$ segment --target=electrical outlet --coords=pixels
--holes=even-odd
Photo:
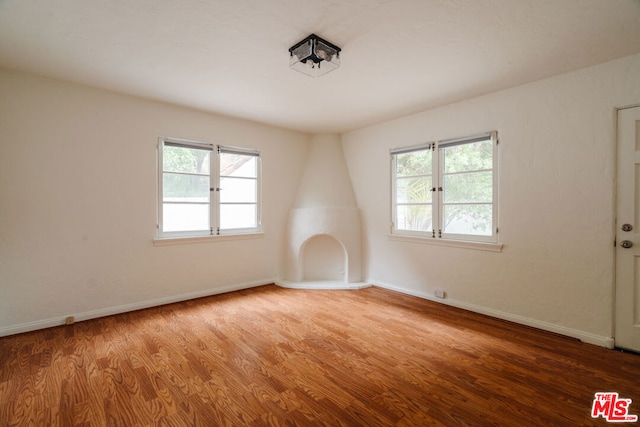
[[[75,318],[72,316],[70,316],[65,319],[65,324],[67,325],[71,325],[75,322]]]
[[[434,292],[434,295],[438,298],[445,298],[445,291],[438,289],[437,288]]]

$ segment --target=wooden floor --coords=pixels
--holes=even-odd
[[[604,418],[592,419],[590,413],[595,392],[612,391],[632,400],[630,414],[640,414],[640,356],[606,349],[374,287],[356,291],[309,291],[284,289],[272,285],[29,333],[0,339],[0,426],[228,426],[297,425],[365,426],[410,425],[547,426],[608,425]]]

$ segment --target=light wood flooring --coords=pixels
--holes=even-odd
[[[355,291],[293,290],[271,285],[28,333],[0,338],[0,426],[315,426],[432,426],[559,426],[608,425],[604,418],[592,419],[590,415],[595,392],[613,391],[633,400],[629,413],[640,414],[640,356],[607,349],[375,287]]]

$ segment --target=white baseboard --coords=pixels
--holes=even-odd
[[[58,326],[64,325],[67,316],[73,316],[76,322],[82,321],[149,308],[209,296],[276,283],[276,278],[257,281],[247,282],[211,289],[166,297],[113,307],[78,313],[71,313],[65,316],[46,319],[0,328],[0,337],[33,331]]]
[[[168,304],[270,284],[274,283],[281,287],[297,289],[337,289],[352,290],[365,288],[374,285],[387,289],[444,304],[497,318],[578,339],[586,343],[608,348],[614,348],[614,341],[612,337],[601,336],[570,328],[541,321],[448,298],[441,299],[429,294],[413,291],[397,286],[377,281],[352,283],[326,281],[308,282],[292,282],[282,281],[274,278],[242,283],[201,291],[161,298],[85,312],[78,313],[0,328],[0,337],[33,331],[57,326],[64,325],[67,316],[73,316],[76,322],[98,318]]]
[[[372,286],[368,283],[364,282],[349,283],[337,281],[307,281],[299,282],[281,281],[279,280],[274,283],[281,287],[293,289],[320,290],[320,289],[329,290],[354,290],[366,288]]]
[[[550,323],[518,315],[468,303],[448,298],[442,299],[423,292],[417,292],[393,285],[379,282],[380,281],[373,281],[374,285],[387,289],[425,299],[474,312],[485,315],[501,319],[570,337],[578,339],[583,342],[607,348],[614,348],[614,338],[592,334],[587,332]]]

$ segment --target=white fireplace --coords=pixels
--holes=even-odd
[[[360,213],[356,205],[351,184],[342,152],[339,135],[316,135],[311,140],[306,166],[299,186],[295,204],[289,215],[285,279],[277,283],[284,287],[310,288],[354,289],[369,286],[362,282],[362,247]]]

